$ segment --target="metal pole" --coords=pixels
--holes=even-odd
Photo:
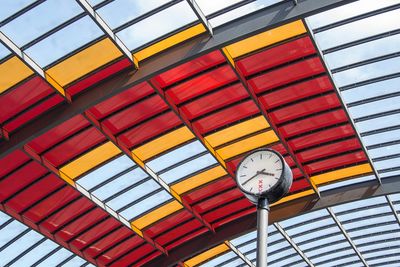
[[[268,202],[266,198],[261,198],[258,200],[257,209],[257,267],[267,267],[267,247],[268,227],[268,219],[269,207]]]

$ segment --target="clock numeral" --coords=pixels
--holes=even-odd
[[[279,159],[274,162],[276,163],[280,162],[279,161]]]
[[[246,177],[248,175],[244,174],[242,175],[239,176],[241,177]]]
[[[276,169],[276,171],[282,170],[282,168],[278,168],[280,169]]]
[[[249,191],[252,191],[253,189],[253,187],[251,187]]]
[[[272,156],[272,155],[271,153],[269,156],[269,160]]]
[[[247,169],[247,166],[244,166],[242,167]]]
[[[262,154],[260,154],[260,159],[262,159]]]
[[[251,161],[254,162],[253,158],[251,158]]]

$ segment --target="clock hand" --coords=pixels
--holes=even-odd
[[[259,171],[256,172],[256,174],[249,178],[245,181],[242,183],[242,187],[243,186],[251,180],[257,176],[264,171],[265,171],[265,167],[263,170]]]
[[[268,172],[260,171],[259,174],[262,174],[270,176],[274,176],[274,174]],[[265,169],[264,168],[264,170],[265,170]]]

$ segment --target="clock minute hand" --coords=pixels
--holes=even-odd
[[[264,169],[260,171],[255,172],[257,173],[256,174],[249,178],[245,181],[241,184],[244,185],[257,176],[261,173],[265,171],[265,169]]]
[[[264,171],[265,169],[264,170],[259,172],[259,174],[262,174],[270,176],[274,176],[274,174],[267,172]]]

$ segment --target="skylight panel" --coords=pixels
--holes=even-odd
[[[341,45],[364,38],[370,36],[394,30],[400,28],[400,20],[397,18],[400,17],[400,10],[394,10],[387,12],[381,14],[363,19],[350,23],[325,31],[315,34],[319,47],[324,50]]]
[[[48,239],[43,242],[27,253],[15,262],[16,267],[17,266],[31,266],[38,261],[44,257],[50,252],[59,247],[57,244],[52,241]]]
[[[235,253],[231,251],[231,252],[226,253],[211,260],[206,262],[206,263],[199,265],[201,267],[211,267],[218,266],[226,261],[230,260],[230,259],[238,257]]]
[[[34,0],[3,0],[1,1],[0,18],[0,22],[16,13],[36,1]]]
[[[378,1],[372,0],[361,0],[363,1],[358,1],[336,8],[323,12],[319,13],[308,18],[307,21],[313,28],[317,28],[325,26],[340,21],[347,19],[376,10],[382,8],[396,4],[398,4],[398,0],[382,0]]]
[[[74,257],[67,262],[63,264],[63,267],[74,267],[84,265],[82,264],[86,263],[86,261],[77,256]]]
[[[141,21],[118,32],[117,35],[125,44],[130,50],[134,50],[146,45],[155,40],[170,33],[194,22],[198,19],[186,1],[183,1]],[[179,13],[179,16],[175,15]]]
[[[400,133],[400,129],[397,130],[389,131],[388,131],[371,135],[370,135],[363,137],[363,140],[367,147],[368,149],[368,146],[376,145],[389,142],[395,141],[399,139]]]
[[[167,3],[172,2],[169,0],[134,0],[136,1],[128,0],[115,0],[102,7],[97,10],[98,14],[103,18],[110,27],[110,28],[114,29],[153,10]]]
[[[330,53],[324,55],[326,61],[330,68],[333,69],[345,66],[363,61],[372,58],[378,57],[389,54],[399,52],[400,48],[400,33],[395,35],[389,36],[379,39],[353,46]]]
[[[67,55],[75,50],[104,35],[102,31],[89,16],[86,16],[71,24],[29,48],[25,51],[36,63],[42,67],[45,67],[57,60]]]
[[[6,57],[12,53],[1,43],[0,44],[0,60]]]
[[[351,185],[365,182],[369,181],[376,180],[376,177],[372,175],[368,175],[366,176],[355,178],[349,179],[339,182],[337,182],[319,187],[319,189],[321,192],[335,189]]]
[[[388,127],[399,125],[400,119],[400,114],[398,113],[396,114],[389,114],[383,117],[385,118],[383,121],[382,117],[374,118],[368,119],[370,120],[365,120],[357,122],[356,126],[359,131],[363,133],[363,132],[367,132],[376,130],[380,129],[384,129]]]
[[[239,18],[246,15],[257,11],[282,1],[283,0],[260,0],[256,1],[253,1],[247,4],[234,9],[209,20],[210,24],[214,27],[217,27],[231,21]]]
[[[8,23],[0,28],[0,30],[12,40],[17,46],[21,47],[54,28],[58,26],[77,15],[83,12],[82,8],[74,1],[66,0],[49,0],[42,3]]]

